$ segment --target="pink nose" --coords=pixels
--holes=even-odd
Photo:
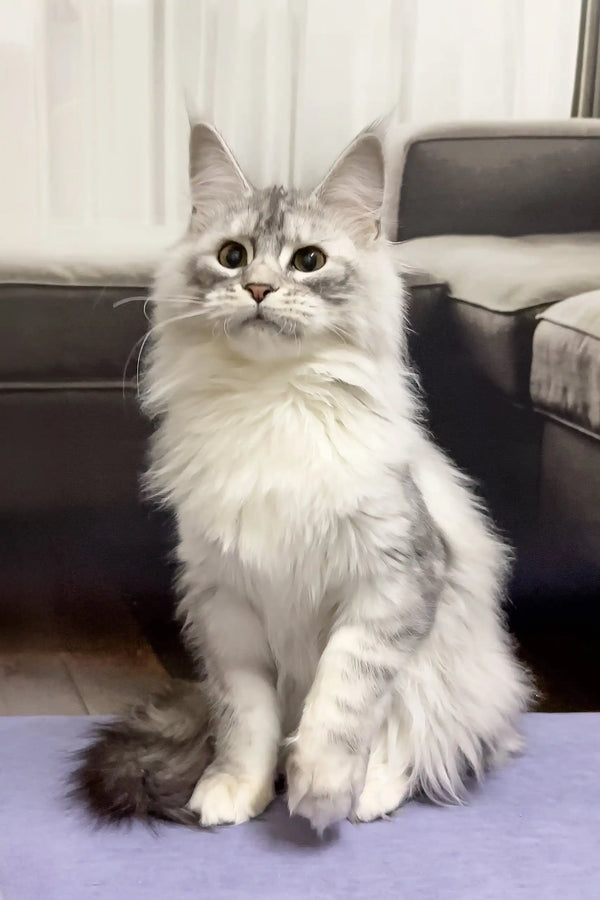
[[[278,290],[269,284],[259,283],[250,283],[243,286],[250,293],[257,304],[260,304],[264,299],[267,294]]]

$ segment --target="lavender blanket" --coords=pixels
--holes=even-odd
[[[290,819],[282,802],[278,800],[259,821],[206,833],[169,825],[159,826],[157,835],[143,828],[93,830],[81,814],[69,809],[63,799],[62,779],[66,770],[65,754],[80,745],[90,721],[83,718],[0,718],[0,900],[177,900],[181,898],[271,900],[278,897],[288,900],[353,900],[357,898],[405,900],[488,900],[600,898],[600,714],[531,715],[527,718],[528,752],[477,790],[467,808],[439,808],[411,802],[391,821],[355,826],[345,822],[320,841],[303,820]]]

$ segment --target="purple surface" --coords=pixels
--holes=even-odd
[[[491,778],[472,797],[469,807],[439,808],[411,802],[391,821],[355,826],[345,822],[323,842],[313,835],[303,820],[290,819],[280,800],[259,821],[205,833],[162,824],[155,836],[141,825],[125,830],[93,830],[82,815],[69,809],[61,797],[67,752],[80,746],[89,721],[83,718],[0,718],[0,896],[5,900],[86,900],[90,898],[140,900],[248,898],[252,900],[330,898],[365,898],[486,900],[600,898],[600,714],[541,715],[527,717],[528,753]]]

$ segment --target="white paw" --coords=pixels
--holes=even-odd
[[[340,750],[332,746],[324,747],[322,752],[318,752],[318,744],[307,746],[298,740],[287,761],[288,805],[291,813],[300,815],[308,819],[315,830],[320,834],[330,825],[348,817],[364,779],[365,763],[361,755]]]
[[[223,771],[209,769],[198,782],[187,807],[197,813],[203,826],[211,826],[225,824],[240,824],[262,813],[274,797],[273,779],[248,775],[236,775]]]
[[[394,776],[389,773],[378,773],[373,775],[368,774],[365,785],[354,810],[353,819],[362,822],[369,822],[386,816],[395,811],[407,797],[407,782],[404,776]]]

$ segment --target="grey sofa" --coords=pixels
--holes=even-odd
[[[409,309],[413,350],[431,412],[431,426],[438,439],[479,482],[492,510],[518,550],[516,591],[596,592],[600,557],[600,120],[574,120],[554,123],[518,123],[444,126],[417,131],[402,145],[398,227],[399,251],[410,287]]]
[[[87,252],[53,246],[45,251],[2,252],[0,259],[0,639],[23,626],[25,616],[59,622],[74,609],[96,604],[117,608],[124,598],[146,618],[156,620],[155,639],[170,641],[169,626],[171,525],[165,517],[140,501],[139,482],[150,427],[138,410],[135,379],[137,351],[147,326],[142,305],[160,247],[143,242]]]
[[[517,593],[543,592],[548,584],[593,586],[600,552],[600,419],[598,407],[600,368],[599,288],[600,284],[600,122],[566,122],[553,125],[450,127],[417,132],[398,151],[402,174],[398,234],[408,282],[411,346],[430,409],[430,425],[436,437],[478,482],[497,519],[518,549]],[[169,638],[172,525],[167,517],[140,502],[138,485],[149,427],[137,410],[135,379],[135,346],[147,328],[142,301],[119,302],[145,293],[158,249],[134,253],[122,248],[118,254],[63,259],[55,253],[18,260],[5,253],[0,268],[0,619],[30,599],[59,611],[66,596],[107,603],[126,594],[144,617],[154,619],[154,641]]]

